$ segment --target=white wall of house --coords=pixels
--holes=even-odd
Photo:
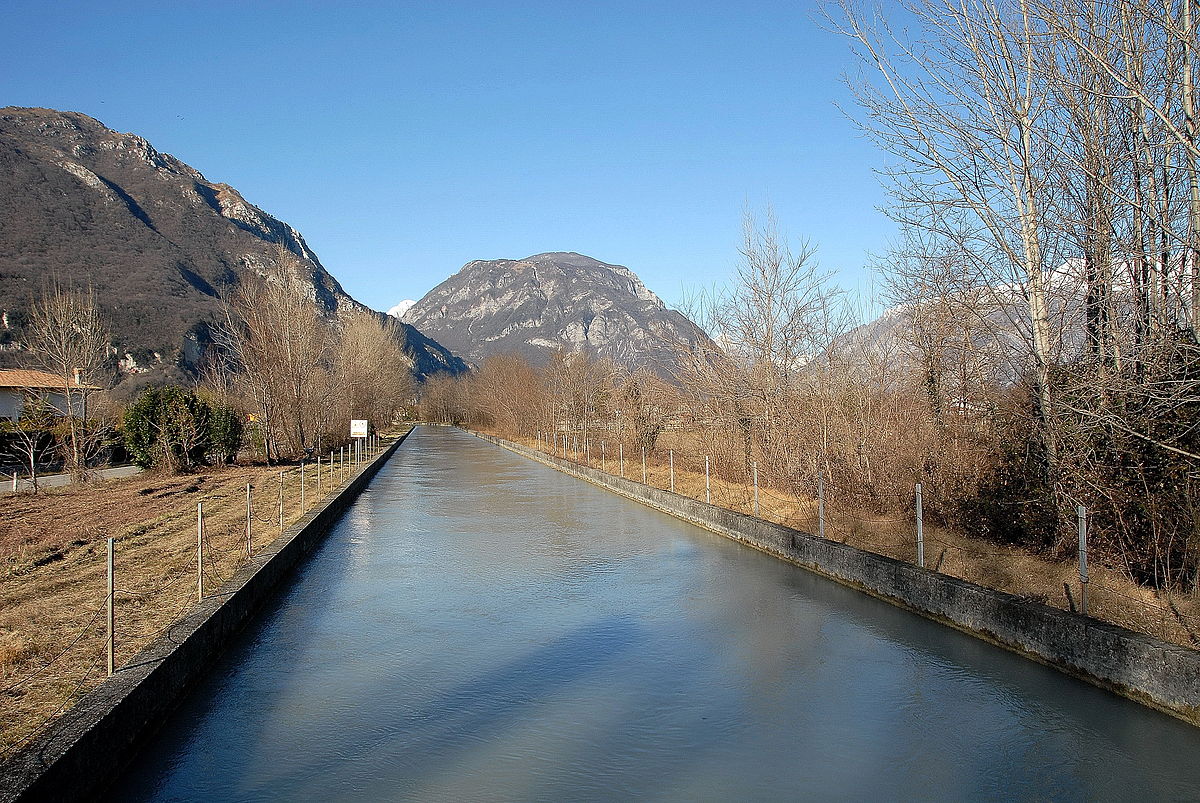
[[[0,388],[0,418],[11,420],[18,419],[23,409],[27,395],[27,390],[16,388]],[[65,415],[67,410],[67,404],[64,391],[41,390],[37,391],[48,404],[60,415]],[[83,403],[82,394],[76,392],[71,396],[76,415],[81,415],[83,411]]]
[[[21,390],[8,388],[0,388],[0,418],[14,420],[19,417],[23,405],[24,395]]]

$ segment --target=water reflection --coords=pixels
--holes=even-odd
[[[587,800],[592,799],[731,800],[795,798],[1079,798],[1196,796],[1199,731],[450,429],[416,431],[285,593],[203,685],[114,792],[119,799]]]

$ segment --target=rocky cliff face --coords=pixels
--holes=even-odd
[[[552,252],[515,260],[473,261],[432,290],[405,313],[403,319],[476,363],[492,353],[517,352],[538,364],[556,350],[585,351],[628,365],[667,370],[676,343],[689,344],[707,336],[680,312],[670,309],[626,267],[604,263],[581,254]]]
[[[211,328],[224,318],[224,297],[249,273],[265,277],[282,270],[298,273],[320,311],[331,319],[365,307],[346,294],[297,231],[245,200],[232,186],[208,181],[201,173],[135,135],[118,133],[82,113],[10,107],[0,109],[0,314],[0,362],[15,362],[19,356],[22,325],[31,300],[48,278],[70,286],[93,288],[114,336],[114,353],[128,370],[155,365],[176,365],[188,372],[200,364],[211,341]],[[405,325],[400,335],[416,376],[465,370],[464,364],[442,346]]]

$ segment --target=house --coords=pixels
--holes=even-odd
[[[61,415],[66,415],[70,403],[70,408],[75,415],[86,416],[86,401],[88,393],[101,389],[95,386],[82,384],[78,370],[73,378],[69,393],[61,376],[37,370],[13,369],[0,371],[0,420],[15,420],[19,418],[27,400],[32,396],[40,397]]]

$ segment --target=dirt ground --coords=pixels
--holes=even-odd
[[[345,477],[332,477],[324,460],[319,481],[315,463],[301,471],[297,466],[270,467],[259,465],[212,468],[189,476],[146,475],[46,490],[35,495],[20,492],[0,499],[0,761],[20,747],[107,675],[107,538],[114,537],[115,665],[119,668],[198,602],[197,504],[204,503],[203,583],[207,594],[216,591],[246,560],[246,485],[252,484],[251,548],[260,549],[279,535],[280,470],[284,471],[283,494],[285,526],[296,520]]]
[[[1016,548],[1000,545],[926,523],[924,533],[926,567],[955,577],[1064,609],[1079,605],[1081,588],[1075,561],[1056,561]],[[1094,561],[1089,562],[1087,612],[1091,616],[1183,646],[1200,648],[1200,601],[1193,595],[1168,595],[1137,585],[1119,572]],[[827,499],[825,515],[825,537],[909,563],[917,561],[916,528],[913,518],[882,517],[839,506]],[[759,487],[759,516],[804,532],[818,533],[817,500],[798,497],[768,487]],[[700,500],[706,500],[703,454],[675,452],[675,492]],[[709,480],[712,503],[747,514],[754,513],[753,486],[726,481],[713,475]],[[653,486],[669,490],[671,471],[667,454],[661,450],[647,460],[647,480]],[[591,449],[591,466],[617,475],[622,470],[616,455]],[[624,477],[641,481],[641,453],[625,459]],[[523,444],[537,449],[537,441],[525,440]]]

